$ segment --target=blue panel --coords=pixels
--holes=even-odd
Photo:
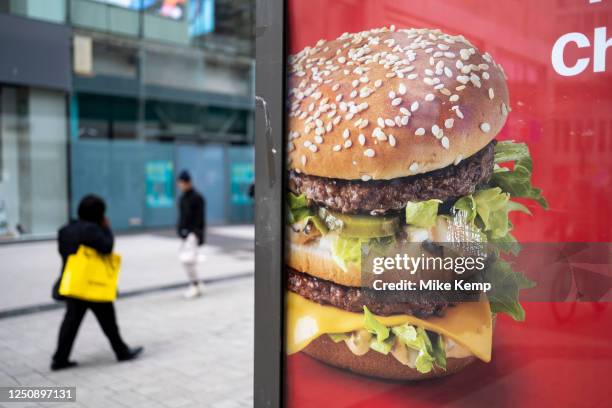
[[[71,143],[71,201],[72,217],[76,217],[76,213],[78,204],[82,197],[90,193],[94,193],[100,196],[106,200],[110,197],[110,192],[108,180],[110,179],[110,143],[107,141],[91,141],[83,142],[77,141]]]
[[[108,204],[109,208],[108,213],[115,229],[124,229],[144,226],[143,202],[144,198],[144,171],[143,158],[146,145],[144,143],[129,141],[112,141],[111,146],[111,167],[109,185],[110,196]]]
[[[254,152],[253,147],[249,146],[229,146],[227,151],[229,182],[229,190],[227,207],[229,210],[228,221],[232,223],[249,223],[253,222],[254,204],[249,194],[249,190],[254,181],[254,168],[253,164]]]
[[[225,148],[221,145],[209,145],[205,146],[189,145],[177,145],[177,172],[185,169],[190,171],[195,187],[205,196],[207,204],[207,222],[210,224],[221,224],[226,222],[225,200],[226,194],[225,162],[224,153]]]
[[[157,196],[157,200],[147,200],[146,191],[144,198],[144,224],[149,227],[173,226],[176,221],[175,188],[175,171],[174,164],[175,148],[173,144],[147,143],[144,153],[144,158],[143,169],[145,172],[143,182],[146,186],[149,180],[148,187],[156,190]],[[153,178],[155,183],[150,183]]]
[[[174,145],[133,141],[116,141],[78,140],[71,143],[72,156],[71,165],[71,202],[74,216],[80,199],[86,194],[93,193],[105,198],[108,207],[107,214],[115,231],[144,227],[168,227],[174,225],[176,216],[173,189],[168,190],[170,203],[148,206],[146,201],[147,163],[167,162],[174,169]],[[174,184],[174,173],[170,176],[170,183]]]

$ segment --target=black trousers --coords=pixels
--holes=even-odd
[[[57,362],[64,362],[68,360],[72,348],[79,328],[87,309],[91,309],[98,321],[104,333],[108,339],[117,357],[121,357],[128,352],[128,348],[121,338],[116,321],[114,306],[112,302],[96,303],[70,298],[66,298],[66,312],[59,332],[57,349],[52,359]]]

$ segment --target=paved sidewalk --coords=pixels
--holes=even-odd
[[[123,299],[116,303],[119,324],[124,338],[131,345],[145,345],[145,352],[141,358],[132,362],[116,363],[109,346],[92,314],[88,313],[78,335],[72,357],[80,363],[79,367],[61,372],[49,372],[49,359],[54,347],[63,310],[47,311],[19,317],[0,319],[0,386],[20,385],[41,386],[77,386],[77,403],[57,404],[11,403],[0,406],[9,408],[42,406],[159,408],[198,407],[228,408],[252,406],[253,368],[253,279],[248,277],[209,285],[203,297],[190,301],[181,298],[181,289]]]
[[[0,311],[3,311],[51,302],[51,287],[59,275],[61,264],[56,241],[43,241],[27,243],[0,245]],[[122,269],[119,285],[120,292],[186,282],[186,276],[178,261],[177,252],[180,241],[172,231],[129,235],[120,235],[116,238],[115,251],[122,255]],[[254,271],[254,229],[252,225],[218,226],[208,228],[207,243],[201,251],[206,257],[200,266],[201,278],[210,278],[226,276]]]

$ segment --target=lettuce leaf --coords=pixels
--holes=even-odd
[[[370,343],[370,347],[371,349],[380,353],[386,355],[392,350],[395,339],[394,337],[390,337],[383,341],[380,341],[376,338],[372,338]]]
[[[535,287],[535,283],[525,277],[522,273],[514,271],[510,263],[502,259],[498,258],[489,266],[486,273],[487,281],[491,283],[491,289],[487,294],[491,307],[492,312],[497,313],[504,313],[510,316],[517,321],[523,321],[526,313],[519,302],[519,290]]]
[[[287,218],[287,223],[292,224],[302,221],[304,222],[304,226],[311,222],[319,232],[323,235],[327,233],[328,229],[324,222],[308,207],[308,201],[305,194],[298,196],[290,192],[289,191],[287,201],[288,205]]]
[[[443,338],[441,334],[436,334],[436,338],[433,342],[433,355],[435,364],[442,369],[446,370],[446,345]]]
[[[530,158],[529,150],[527,144],[523,143],[517,143],[513,141],[500,141],[495,145],[494,152],[494,163],[496,164],[514,161],[522,160],[526,158]]]
[[[312,215],[308,207],[308,202],[305,194],[298,196],[290,192],[289,191],[287,198],[287,222],[290,224],[301,221],[307,216]]]
[[[427,228],[431,227],[435,224],[439,205],[443,201],[435,199],[417,202],[408,202],[406,206],[406,223],[423,228]]]
[[[391,329],[393,334],[398,338],[400,342],[411,349],[418,351],[418,354],[415,363],[417,371],[424,373],[431,371],[436,360],[432,353],[434,353],[433,346],[426,332],[423,328],[416,328],[413,326],[405,323],[404,325],[396,326]]]
[[[346,238],[339,235],[336,240],[332,244],[332,257],[342,270],[346,272],[350,264],[355,263],[361,266],[361,240],[357,238]]]
[[[350,264],[354,264],[361,265],[362,255],[362,246],[367,246],[363,251],[370,251],[379,256],[383,256],[388,253],[389,248],[395,243],[395,236],[367,239],[348,237],[344,237],[339,235],[332,244],[331,250],[333,258],[343,271],[347,271]]]
[[[518,211],[530,214],[529,210],[521,204],[511,201],[509,194],[505,193],[498,187],[478,191],[473,195],[465,196],[456,201],[452,209],[457,213],[462,214],[465,220],[475,225],[485,232],[489,241],[502,243],[514,241],[513,237],[507,237],[512,226],[508,218],[509,211]]]
[[[542,195],[541,189],[536,188],[531,184],[531,180],[533,165],[527,145],[523,143],[515,143],[512,141],[504,141],[496,144],[494,152],[494,162],[497,164],[507,162],[514,162],[514,169],[511,170],[505,167],[497,167],[494,172],[490,180],[491,185],[500,187],[503,191],[508,193],[513,197],[521,197],[535,200],[542,208],[548,209],[548,203]]]
[[[376,335],[376,339],[378,342],[382,342],[389,338],[390,331],[389,328],[380,323],[369,310],[366,306],[363,306],[364,314],[364,328],[371,333]]]

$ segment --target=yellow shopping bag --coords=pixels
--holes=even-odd
[[[95,302],[107,302],[116,300],[118,279],[120,270],[121,258],[118,254],[103,255],[94,249],[81,244],[76,254],[70,255],[65,266],[60,284],[59,291],[60,295]]]

